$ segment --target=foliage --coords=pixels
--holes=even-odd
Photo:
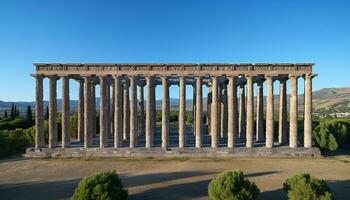
[[[21,129],[10,130],[1,130],[0,133],[0,158],[4,156],[24,151],[28,144],[30,144],[35,141],[34,140],[28,132],[27,130]]]
[[[350,123],[348,120],[342,119],[327,119],[325,120],[321,120],[318,126],[315,127],[313,132],[313,136],[316,146],[320,147],[323,150],[328,150],[333,151],[337,149],[339,147],[343,148],[349,146],[350,142]]]
[[[127,190],[123,189],[123,186],[118,176],[115,171],[104,171],[96,174],[92,176],[84,178],[79,184],[75,191],[75,192],[71,199],[74,200],[91,200],[95,199],[102,200],[126,200],[128,196]]]
[[[26,111],[26,121],[27,123],[32,124],[33,123],[33,119],[32,110],[29,104]]]
[[[310,176],[310,174],[297,174],[285,180],[283,184],[283,189],[287,194],[289,200],[305,200],[303,199],[312,200],[329,200],[333,199],[330,188],[328,186],[324,180],[317,179],[316,177]]]
[[[21,117],[16,117],[15,119],[7,118],[0,120],[0,130],[14,130],[18,128],[20,128],[25,129],[30,127],[33,126],[34,122],[35,121],[27,122],[25,118]]]
[[[258,188],[255,184],[250,182],[249,180],[245,179],[242,171],[228,171],[220,174],[213,179],[210,183],[208,187],[208,191],[210,199],[217,200],[227,199],[240,200],[247,200],[256,199],[260,192]]]
[[[187,112],[186,113],[186,121],[188,124],[192,124],[194,120],[193,116],[193,112],[191,111]]]

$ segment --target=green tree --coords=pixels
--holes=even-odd
[[[92,176],[84,178],[79,184],[75,191],[75,192],[71,199],[74,200],[96,200],[94,199],[103,200],[126,200],[128,196],[128,191],[124,189],[122,183],[119,178],[115,171],[102,171]]]
[[[18,117],[17,116],[17,107],[18,106],[14,105],[14,118]]]
[[[44,119],[47,120],[49,119],[49,109],[47,105],[46,107],[45,114],[44,115]]]
[[[289,200],[306,200],[304,199],[311,200],[331,200],[333,199],[330,188],[328,186],[324,180],[317,179],[317,178],[312,176],[309,174],[297,174],[285,180],[283,184],[283,189],[287,194]]]
[[[33,122],[33,118],[31,106],[29,105],[27,106],[26,115],[26,120],[28,123],[32,123]]]
[[[260,192],[258,188],[255,184],[250,182],[249,180],[245,179],[242,171],[228,171],[220,174],[213,179],[209,184],[208,188],[208,192],[210,199],[215,200],[221,200],[225,199],[236,200],[251,200],[256,199]]]
[[[5,111],[4,116],[4,118],[8,118],[8,114],[6,109]]]
[[[15,112],[14,107],[14,103],[12,103],[11,108],[10,118],[13,119],[15,118]]]

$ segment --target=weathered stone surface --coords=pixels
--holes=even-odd
[[[190,147],[184,148],[170,147],[166,149],[161,147],[147,148],[142,147],[136,148],[94,148],[55,148],[51,149],[47,148],[28,148],[24,157],[31,158],[45,158],[49,157],[56,158],[65,158],[96,157],[278,157],[322,157],[319,148],[300,148],[280,147],[270,148],[262,147],[248,148],[244,147],[234,148],[221,147],[217,148],[204,147],[200,148]]]

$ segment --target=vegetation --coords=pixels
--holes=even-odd
[[[97,199],[102,200],[126,200],[128,196],[127,190],[123,189],[123,186],[118,176],[115,171],[104,171],[96,174],[92,176],[84,178],[79,184],[75,191],[75,192],[71,199],[74,200],[93,200]]]
[[[285,180],[283,184],[283,189],[287,194],[289,200],[305,200],[303,199],[312,200],[331,200],[333,199],[330,188],[328,186],[324,180],[321,180],[314,177],[309,174],[297,174]]]
[[[243,172],[239,171],[228,171],[220,174],[212,180],[209,184],[208,188],[208,192],[210,199],[215,200],[229,199],[236,200],[249,200],[256,199],[260,192],[258,188],[255,184],[244,178]]]
[[[0,158],[5,157],[3,156],[9,155],[20,152],[23,152],[27,146],[27,145],[32,144],[34,143],[34,139],[33,135],[30,134],[28,130],[21,129],[18,129],[14,130],[1,130],[0,133]]]
[[[350,143],[350,120],[344,119],[322,119],[324,120],[320,120],[319,124],[314,128],[313,134],[313,138],[316,146],[323,150],[335,151],[336,150],[340,147],[341,148],[345,148],[349,147]]]

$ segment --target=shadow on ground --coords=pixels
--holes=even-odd
[[[140,199],[144,200],[151,199],[165,199],[169,200],[176,199],[192,199],[196,198],[207,199],[207,188],[212,176],[208,176],[215,172],[209,173],[190,171],[185,172],[157,173],[132,176],[130,175],[123,175],[121,176],[124,186],[128,188],[163,182],[188,178],[184,183],[179,183],[156,187],[148,190],[133,194],[130,194],[129,199],[136,200]],[[72,180],[68,180],[51,182],[34,182],[15,184],[10,184],[0,185],[0,199],[12,200],[13,199],[46,199],[67,199],[71,197],[80,179],[76,179]],[[344,181],[328,181],[331,188],[336,199],[350,199],[350,195],[348,191],[350,190],[350,180]],[[286,199],[286,196],[281,188],[276,190],[261,192],[259,199]],[[263,176],[278,173],[278,171],[265,171],[267,172],[262,172],[247,174],[246,177],[252,177]],[[206,176],[206,179],[198,181],[192,181],[198,176]]]

